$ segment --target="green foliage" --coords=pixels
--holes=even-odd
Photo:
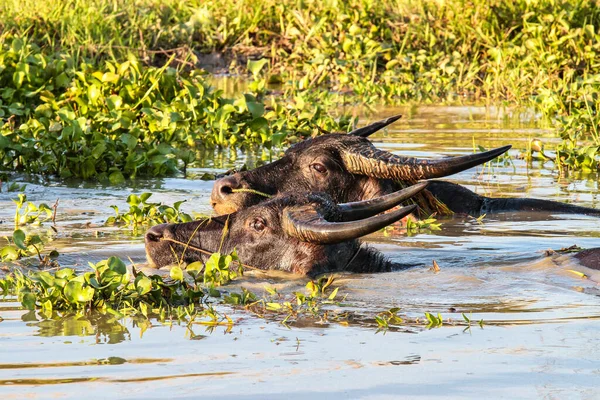
[[[14,261],[24,257],[26,257],[37,254],[41,261],[43,260],[41,253],[43,246],[43,242],[39,235],[27,235],[22,229],[18,229],[13,232],[12,238],[5,237],[9,245],[0,248],[0,260],[5,261]],[[57,257],[57,253],[54,252],[49,256],[53,259]]]
[[[189,222],[193,220],[190,215],[180,211],[180,206],[186,201],[180,201],[173,204],[173,206],[164,205],[160,203],[149,203],[148,200],[152,194],[146,192],[139,195],[132,194],[128,196],[127,201],[130,207],[128,212],[121,213],[118,207],[114,205],[110,206],[115,210],[116,215],[107,219],[106,225],[125,225],[132,228],[135,232],[139,228],[165,223],[178,223]]]
[[[366,0],[305,2],[267,0],[259,2],[249,0],[201,1],[181,2],[173,0],[123,0],[117,9],[111,0],[48,2],[41,6],[32,0],[7,3],[1,11],[0,27],[3,31],[28,37],[39,45],[95,60],[112,59],[123,60],[132,52],[149,63],[163,64],[166,56],[176,55],[179,65],[192,65],[202,58],[202,53],[232,49],[250,50],[259,60],[248,63],[248,69],[255,77],[264,63],[269,62],[271,76],[278,81],[290,81],[300,90],[323,85],[336,91],[349,90],[363,97],[427,99],[453,99],[464,96],[483,97],[512,101],[526,99],[543,88],[556,87],[593,71],[598,59],[599,12],[596,2],[559,0],[475,1],[405,1],[374,3]],[[234,58],[232,68],[241,64]],[[17,74],[14,79],[21,81],[23,75]]]
[[[379,330],[385,330],[389,329],[391,325],[399,325],[404,322],[402,318],[398,315],[400,308],[392,308],[380,313],[375,316],[375,321],[377,324]]]
[[[204,266],[203,277],[204,283],[212,287],[222,285],[227,283],[239,276],[243,275],[243,267],[239,260],[235,249],[231,254],[223,255],[220,253],[213,253],[206,262]],[[194,269],[198,263],[193,263],[186,268],[187,271]]]
[[[35,224],[39,225],[53,218],[53,211],[47,204],[43,203],[36,205],[32,202],[28,202],[25,194],[19,194],[18,199],[13,201],[16,205],[15,217],[14,218],[15,229],[11,238],[5,237],[8,243],[5,247],[0,247],[0,260],[5,261],[15,261],[23,257],[28,257],[34,255],[38,256],[41,265],[52,265],[54,260],[58,257],[58,252],[53,251],[44,257],[41,254],[44,244],[42,238],[36,234],[30,235],[18,227],[30,224]]]
[[[117,9],[113,0],[72,0],[42,3],[26,0],[5,3],[0,9],[0,120],[0,163],[2,167],[39,173],[105,179],[118,183],[141,174],[160,176],[182,170],[199,158],[203,147],[258,144],[270,148],[292,143],[301,137],[325,130],[344,130],[351,122],[347,115],[335,122],[326,115],[345,101],[341,94],[354,94],[352,101],[370,104],[375,102],[484,100],[532,105],[554,119],[563,141],[556,149],[558,167],[588,171],[598,170],[597,68],[600,55],[600,10],[595,2],[561,0],[473,1],[405,1],[374,3],[367,0],[309,2],[232,0],[219,1],[123,0]],[[208,87],[202,73],[196,70],[207,52],[231,54],[230,69],[253,76],[248,95],[231,100]],[[286,102],[264,99],[268,82],[281,84]]]
[[[547,155],[542,143],[532,147],[531,151],[538,151],[544,158],[553,160],[559,168],[570,170],[580,170],[584,172],[591,172],[598,171],[600,158],[600,74],[589,76],[587,80],[577,79],[558,91],[548,90],[541,91],[537,99],[539,108],[547,115],[552,117],[556,116],[555,125],[562,140],[555,148],[556,156]]]
[[[221,91],[212,91],[200,71],[181,72],[169,67],[170,60],[160,68],[144,66],[130,54],[123,62],[106,61],[98,65],[85,63],[76,65],[71,57],[61,54],[47,54],[26,38],[3,36],[0,40],[0,117],[4,122],[0,124],[0,168],[69,177],[105,179],[114,184],[122,183],[126,177],[132,178],[141,175],[161,176],[175,173],[194,161],[201,148],[257,143],[269,148],[296,139],[298,134],[310,134],[320,127],[324,129],[347,127],[351,119],[346,116],[338,122],[318,107],[307,113],[301,107],[280,105],[274,99],[270,112],[258,94],[249,93],[234,99],[223,98]],[[307,94],[302,104],[311,97]]]
[[[183,280],[170,283],[157,275],[147,276],[141,272],[135,273],[133,280],[123,261],[115,257],[90,265],[93,271],[77,275],[73,269],[65,268],[52,272],[46,271],[34,272],[24,275],[17,271],[12,275],[0,281],[0,286],[3,290],[3,294],[17,294],[23,306],[28,309],[58,310],[93,309],[105,310],[109,309],[125,311],[134,309],[147,316],[148,311],[156,308],[197,303],[205,293],[194,285]]]
[[[15,213],[15,219],[14,217],[15,226],[20,226],[34,223],[41,225],[42,223],[52,219],[53,215],[53,211],[47,204],[43,203],[36,205],[32,202],[28,202],[26,194],[18,194],[18,200],[13,200],[17,207]]]
[[[422,220],[414,220],[410,218],[406,220],[406,226],[407,234],[410,236],[420,233],[435,231],[441,231],[441,224],[437,223],[437,219],[435,219],[432,215]]]

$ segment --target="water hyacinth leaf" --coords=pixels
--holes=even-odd
[[[259,60],[248,60],[247,67],[251,74],[253,75],[254,79],[258,79],[258,76],[260,72],[264,67],[266,65],[269,63],[268,59],[261,59]]]
[[[31,310],[35,310],[36,304],[36,298],[35,294],[31,293],[24,293],[21,300],[21,303],[26,309]]]
[[[277,133],[272,135],[271,138],[271,139],[273,146],[277,146],[278,147],[282,146],[284,140],[287,136],[287,132],[282,132],[284,133]]]
[[[152,196],[152,193],[147,192],[143,192],[139,197],[139,200],[144,203]]]
[[[68,279],[73,277],[75,274],[74,270],[70,268],[63,268],[61,269],[57,270],[55,274],[56,278],[64,279]]]
[[[180,281],[180,282],[183,281],[183,272],[180,266],[172,266],[170,270],[170,276],[173,280]]]
[[[125,275],[127,273],[127,269],[125,264],[120,258],[113,256],[111,256],[108,260],[108,265],[110,270],[115,272],[121,275]]]
[[[9,147],[11,143],[12,142],[8,139],[2,134],[0,134],[0,151]]]
[[[16,246],[21,249],[23,250],[27,250],[27,247],[25,243],[26,237],[26,235],[22,230],[18,229],[14,231],[13,236],[13,240]]]
[[[256,102],[247,102],[247,107],[251,114],[252,114],[253,118],[258,118],[263,116],[265,110],[264,105],[264,104]]]
[[[90,286],[84,286],[83,282],[72,280],[65,286],[64,290],[64,294],[67,300],[72,303],[86,303],[92,300],[95,292],[94,288]]]
[[[19,259],[20,255],[18,249],[12,246],[4,246],[0,251],[0,258],[4,261],[15,261]]]
[[[95,159],[99,159],[106,150],[106,143],[102,142],[99,142],[92,150],[92,155]]]
[[[127,134],[127,133],[120,136],[120,140],[126,145],[129,151],[133,150],[137,146],[138,140],[137,138],[130,134]]]
[[[202,262],[198,261],[196,261],[186,266],[186,271],[202,271],[203,267],[204,269],[204,265]]]
[[[110,173],[109,178],[110,183],[114,185],[118,185],[124,183],[125,181],[125,177],[122,172],[117,170]]]
[[[142,200],[137,195],[133,194],[132,194],[128,196],[126,202],[131,206],[135,206],[139,205]]]
[[[266,130],[268,128],[269,124],[267,120],[263,117],[259,117],[252,120],[249,124],[250,129],[254,131]]]
[[[135,286],[138,293],[142,296],[146,294],[152,290],[152,280],[147,277],[143,275],[138,275],[138,276],[135,281]]]

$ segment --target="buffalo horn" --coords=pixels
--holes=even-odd
[[[451,157],[434,160],[397,156],[386,151],[380,150],[371,145],[357,150],[349,148],[340,151],[345,165],[349,172],[382,179],[411,180],[417,180],[443,177],[457,173],[489,161],[506,152],[512,147],[509,145],[488,151],[464,156]]]
[[[367,218],[385,211],[412,197],[427,187],[428,182],[421,182],[401,190],[385,195],[369,200],[354,202],[339,204],[338,209],[342,216],[342,221],[352,221]]]
[[[327,221],[319,214],[315,208],[308,205],[300,207],[291,208],[285,211],[283,219],[283,228],[289,235],[297,238],[305,242],[309,242],[319,244],[332,244],[354,239],[374,232],[397,221],[413,212],[418,207],[415,205],[407,206],[389,213],[383,214],[360,220],[349,222],[331,222]]]
[[[396,115],[380,121],[375,122],[369,125],[352,131],[348,133],[350,135],[363,137],[365,138],[387,126],[401,118],[401,115]]]

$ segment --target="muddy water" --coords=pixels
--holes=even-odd
[[[130,319],[118,320],[104,316],[67,317],[53,322],[19,309],[12,298],[0,303],[0,394],[5,398],[197,398],[204,395],[213,398],[408,398],[480,398],[484,394],[496,398],[598,398],[600,385],[600,340],[597,333],[600,316],[600,291],[592,271],[586,271],[593,279],[582,279],[568,270],[575,266],[543,257],[543,251],[577,244],[583,247],[600,246],[600,225],[596,219],[580,215],[492,215],[479,222],[466,217],[443,221],[443,230],[409,237],[387,233],[373,235],[367,239],[392,259],[419,266],[409,271],[374,275],[341,275],[336,283],[347,296],[344,309],[357,314],[356,322],[348,326],[310,321],[288,329],[275,321],[263,320],[243,311],[220,307],[237,322],[232,330],[162,325],[155,321],[150,328]],[[176,178],[136,182],[135,186],[107,187],[77,183],[42,183],[20,177],[26,184],[29,201],[53,203],[59,197],[58,234],[43,228],[31,228],[51,237],[48,249],[59,249],[61,265],[84,269],[89,262],[115,255],[143,263],[143,240],[120,230],[101,226],[112,213],[111,204],[124,208],[127,195],[151,190],[153,200],[169,203],[185,199],[184,211],[210,213],[208,202],[212,181]],[[551,132],[523,120],[523,116],[481,108],[422,107],[414,109],[386,110],[380,116],[401,112],[409,117],[374,138],[378,146],[400,154],[431,157],[471,153],[474,143],[489,148],[507,144],[523,149],[528,138],[539,137],[551,143]],[[512,164],[464,172],[451,178],[482,194],[541,197],[599,208],[597,177],[558,177],[548,163],[528,164],[513,157]],[[483,328],[447,325],[430,331],[419,325],[377,334],[371,321],[376,312],[399,306],[407,317],[422,317],[425,312],[441,313],[446,318],[461,320],[463,312],[474,321],[484,320]],[[282,294],[300,290],[307,281],[276,276],[248,276],[230,287],[236,291],[241,285],[261,294],[264,286],[276,286]],[[207,172],[221,172],[265,155],[225,153],[191,171],[195,177]],[[14,193],[0,193],[0,235],[11,234]],[[437,275],[428,270],[434,258],[442,269]]]

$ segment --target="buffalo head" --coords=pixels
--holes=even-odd
[[[369,199],[397,189],[397,180],[410,185],[418,180],[442,177],[457,173],[488,161],[507,151],[510,145],[489,151],[465,156],[435,160],[430,160],[398,156],[376,148],[366,137],[397,120],[401,116],[395,116],[356,130],[348,134],[330,134],[306,140],[289,148],[281,159],[253,170],[236,173],[218,180],[215,184],[211,196],[211,203],[218,214],[226,214],[258,203],[267,197],[286,192],[325,192],[336,202],[345,202]]]
[[[392,264],[374,250],[361,247],[357,238],[371,233],[397,221],[415,210],[416,206],[409,206],[383,214],[376,215],[399,204],[422,190],[428,184],[424,182],[369,201],[337,204],[327,195],[318,193],[288,194],[272,198],[259,204],[230,214],[187,223],[158,225],[147,230],[145,240],[148,262],[158,268],[174,264],[187,264],[197,261],[205,262],[212,252],[228,253],[236,249],[241,262],[254,268],[279,270],[312,275],[328,271],[344,270],[358,272],[384,271],[392,269]]]

